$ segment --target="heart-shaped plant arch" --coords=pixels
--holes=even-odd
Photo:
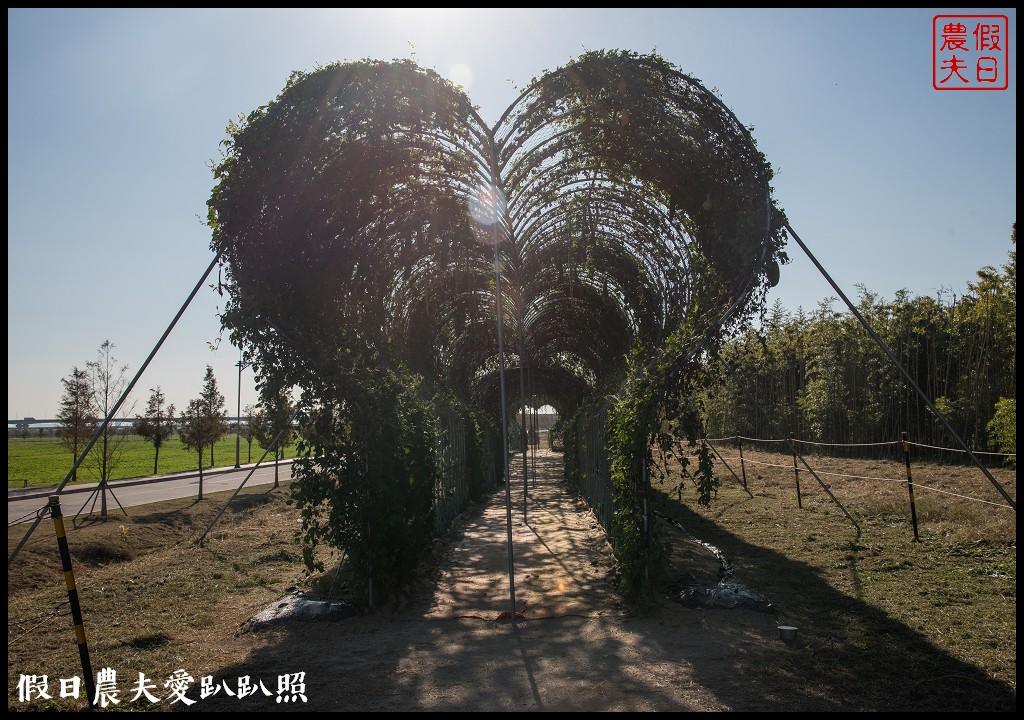
[[[501,270],[502,326],[510,371],[528,365],[537,391],[565,417],[601,404],[610,410],[608,450],[616,483],[616,547],[628,591],[639,592],[636,553],[642,551],[650,570],[658,542],[637,529],[642,468],[651,440],[697,436],[691,396],[697,361],[727,331],[763,308],[765,291],[777,278],[785,218],[771,201],[771,169],[748,132],[716,95],[657,56],[593,51],[531,83],[491,130],[459,88],[409,61],[344,63],[292,76],[278,98],[230,127],[209,207],[214,249],[225,259],[230,299],[221,319],[254,364],[263,390],[299,386],[304,458],[296,463],[295,497],[303,509],[308,555],[321,540],[343,549],[356,575],[377,577],[381,594],[395,589],[429,540],[437,459],[437,417],[454,412],[479,438],[473,470],[478,477],[494,451],[500,406],[494,265]],[[571,472],[572,432],[567,432],[566,459]]]

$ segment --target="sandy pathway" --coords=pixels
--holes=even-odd
[[[517,611],[528,620],[572,615],[598,618],[614,611],[618,604],[611,578],[612,552],[601,527],[582,502],[568,495],[561,480],[561,456],[543,450],[529,465],[530,478],[524,523],[522,468],[521,458],[512,463],[512,496],[513,560]],[[451,533],[451,539],[433,579],[435,583],[424,615],[429,618],[478,617],[492,619],[511,610],[505,493],[500,488],[483,509],[457,519]]]
[[[513,462],[513,544],[517,609],[523,614],[515,624],[499,617],[510,610],[505,492],[503,487],[456,519],[449,534],[437,541],[430,566],[401,610],[330,622],[290,622],[269,630],[238,637],[252,648],[243,664],[221,669],[220,675],[274,676],[283,673],[305,672],[306,702],[286,707],[258,695],[242,701],[216,696],[203,701],[203,710],[408,711],[717,711],[734,709],[723,701],[723,684],[745,709],[767,707],[768,699],[735,683],[736,660],[748,650],[771,641],[774,629],[772,616],[743,610],[716,612],[693,610],[665,601],[648,616],[636,618],[625,613],[613,588],[612,552],[603,531],[588,508],[564,489],[560,455],[541,451],[536,460],[536,484],[531,476],[526,523],[523,519],[522,462]],[[706,574],[713,583],[716,560],[700,552],[682,558],[694,575]]]

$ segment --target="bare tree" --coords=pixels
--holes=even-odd
[[[155,449],[154,474],[158,474],[158,461],[160,449],[164,441],[174,433],[174,426],[175,408],[173,404],[166,406],[166,399],[159,386],[150,390],[151,394],[147,404],[145,416],[137,417],[134,427],[136,433],[152,443]]]
[[[127,365],[120,365],[113,353],[115,346],[111,341],[105,340],[98,349],[96,361],[87,363],[95,410],[98,416],[107,418],[127,385]],[[98,490],[101,497],[101,517],[107,517],[107,485],[113,473],[123,456],[125,434],[118,431],[108,422],[103,429],[98,446],[94,447],[95,468],[101,481]]]
[[[73,463],[78,459],[80,449],[84,448],[95,431],[97,422],[92,390],[88,373],[76,366],[68,377],[61,380],[64,387],[64,391],[57,417],[60,423],[58,433],[62,445],[72,453]],[[77,468],[72,476],[72,482],[77,481]]]

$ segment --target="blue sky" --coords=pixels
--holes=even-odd
[[[718,92],[755,138],[776,171],[775,197],[796,230],[844,291],[855,296],[859,284],[887,299],[904,287],[914,294],[963,293],[979,268],[1006,262],[1016,210],[1016,17],[1014,8],[915,10],[346,10],[8,9],[8,418],[54,417],[68,372],[95,358],[98,346],[107,338],[134,375],[212,259],[204,207],[213,185],[212,170],[227,122],[276,98],[291,72],[343,60],[410,58],[464,84],[486,121],[493,122],[531,79],[589,49],[653,50]],[[211,350],[219,334],[217,293],[204,287],[136,386],[137,410],[142,410],[149,388],[159,385],[180,409],[199,392],[206,364],[212,364],[232,415],[237,402],[238,351],[225,342]],[[1006,91],[950,92],[932,88],[932,18],[938,14],[1006,14],[1009,19],[1009,87]],[[809,310],[834,292],[791,242],[791,258],[769,300]],[[256,400],[250,371],[242,373],[241,406]]]

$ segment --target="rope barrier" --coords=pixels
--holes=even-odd
[[[923,489],[950,496],[1003,508],[1013,509],[1003,503],[998,503],[932,487],[915,482],[915,489]],[[891,478],[871,476],[863,476],[817,470],[817,474],[838,477],[842,477],[854,479],[895,482],[903,485],[907,485],[907,480],[902,478]],[[788,465],[783,465],[758,461],[747,458],[743,458],[746,463],[778,468],[786,470],[790,469]],[[738,456],[733,458],[721,458],[725,460],[739,460]]]
[[[1002,503],[998,503],[955,493],[950,491],[943,490],[925,485],[921,485],[915,482],[914,489],[925,489],[934,492],[962,499],[980,503],[987,504],[1006,509],[1015,510],[1015,509]]]
[[[869,476],[863,476],[840,473],[824,471],[818,470],[819,474],[828,475],[836,477],[844,477],[854,479],[888,481],[893,481],[905,484],[907,482],[905,478],[893,478]]]
[[[908,441],[908,444],[914,446],[919,447],[946,451],[951,452],[966,453],[966,451],[961,449],[941,447]],[[1015,457],[1017,453],[1001,453],[993,452],[971,451],[976,455],[988,455],[1004,457]]]
[[[25,520],[31,517],[38,516],[41,509],[45,509],[46,505],[42,508],[33,510],[18,518],[8,523],[9,528],[24,521]]]
[[[818,474],[823,475],[828,475],[838,477],[844,477],[856,479],[893,481],[905,483],[906,479],[868,476],[863,476],[817,470]],[[745,458],[743,462],[790,470],[789,466],[762,462]],[[739,460],[738,456],[737,458],[726,458],[731,459]]]
[[[794,442],[809,445],[832,447],[875,447],[880,446],[895,445],[901,442],[897,440],[891,441],[868,443],[825,443],[796,439],[794,437]]]
[[[901,440],[886,441],[867,443],[826,443],[794,438],[794,442],[803,444],[824,447],[878,447],[901,444]],[[719,442],[740,440],[763,443],[785,443],[787,439],[779,439],[757,438],[736,435],[719,438],[706,438],[710,442]],[[908,442],[913,446],[951,452],[966,453],[966,450],[923,444],[924,443]],[[1004,453],[981,451],[971,451],[976,455],[986,455],[1004,457],[1015,457],[1017,453]]]
[[[945,428],[951,437],[955,439],[1009,505],[1016,509],[1016,502],[970,449],[944,415],[921,388],[892,351],[873,329],[858,309],[850,300],[811,252],[787,221],[785,225],[787,231],[837,293],[878,346],[889,359],[892,365],[898,369],[905,379]]]
[[[769,439],[751,438],[744,436],[736,436],[737,439],[751,441],[751,442],[774,443],[784,443],[787,441],[784,439]]]
[[[743,462],[750,464],[756,464],[771,467],[790,469],[789,466],[781,465],[753,460],[747,458],[743,458]],[[723,460],[735,460],[739,461],[741,459],[738,457],[730,457],[728,458],[723,458]]]
[[[20,635],[8,641],[9,648],[15,643],[32,633],[35,630],[55,617],[65,617],[71,615],[71,609],[63,610],[61,606],[65,605],[69,605],[69,601],[66,600],[58,604],[58,607],[52,610],[24,621],[26,623],[38,620],[38,622]]]
[[[477,620],[494,623],[510,619],[511,611],[505,611],[494,617],[486,617],[474,614],[462,614],[438,617],[428,617],[422,619],[427,622],[433,622],[460,619],[468,619]],[[609,617],[606,615],[599,614],[591,615],[586,615],[578,613],[566,613],[554,615],[531,616],[527,617],[525,613],[517,611],[515,617],[519,620],[528,621],[549,620],[567,618],[573,617],[587,619],[603,619]]]

